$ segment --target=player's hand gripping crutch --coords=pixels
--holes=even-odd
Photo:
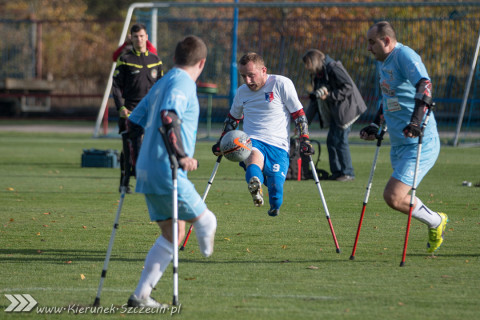
[[[179,164],[176,157],[175,153],[172,149],[171,145],[168,141],[167,133],[162,125],[159,129],[168,153],[172,171],[172,178],[173,188],[172,197],[173,207],[172,218],[173,252],[173,296],[172,305],[178,305],[178,196],[177,175]]]
[[[309,157],[309,161],[313,176],[319,192],[326,216],[333,238],[336,248],[336,252],[340,254],[340,249],[338,243],[333,227],[328,209],[323,193],[318,177],[316,170],[316,168],[312,158],[310,154]]]
[[[369,178],[366,189],[363,205],[359,222],[356,235],[354,244],[351,256],[350,255],[350,260],[355,260],[355,254],[359,237],[360,232],[363,220],[371,189],[373,178],[380,147],[384,136],[387,130],[387,126],[385,124],[379,128],[379,132],[377,134],[377,147],[375,153],[374,158],[371,169]]]
[[[113,247],[114,239],[118,228],[120,215],[124,200],[128,185],[128,177],[127,175],[131,174],[129,170],[125,172],[125,176],[123,177],[121,187],[120,186],[121,193],[119,202],[114,222],[108,247],[105,258],[98,289],[96,297],[94,301],[94,306],[100,306],[100,297],[103,286],[103,283],[105,279],[110,258]]]
[[[212,184],[218,169],[220,163],[223,156],[221,155],[219,156],[218,156],[212,173],[210,178],[208,181],[207,186],[204,192],[202,199],[203,202],[205,202],[207,195]],[[182,246],[181,246],[180,250],[184,250],[193,229],[193,224],[191,224],[189,229]]]
[[[408,240],[410,228],[413,209],[416,190],[416,185],[421,152],[422,147],[423,137],[424,130],[428,122],[434,104],[430,105],[432,106],[427,106],[427,111],[425,119],[420,129],[420,133],[418,139],[418,145],[413,183],[411,191],[411,197],[408,218],[406,232],[403,252],[402,259],[400,264],[400,268],[405,265],[406,253],[408,244]]]

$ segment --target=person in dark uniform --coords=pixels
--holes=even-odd
[[[127,193],[130,193],[129,180],[131,175],[135,175],[135,162],[140,148],[143,132],[143,128],[127,128],[126,119],[140,101],[148,92],[155,82],[163,76],[162,62],[156,54],[148,51],[147,46],[148,36],[145,25],[141,24],[134,24],[130,30],[130,36],[132,44],[132,49],[119,57],[113,77],[113,96],[116,108],[119,113],[119,123],[118,121],[119,132],[122,136],[122,151],[120,159],[121,167],[120,188],[122,185],[127,187]]]

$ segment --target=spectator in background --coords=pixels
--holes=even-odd
[[[142,128],[134,128],[134,132],[140,133],[133,137],[127,135],[126,119],[140,101],[148,92],[155,82],[163,76],[162,62],[156,54],[148,51],[147,46],[148,36],[145,25],[141,24],[134,24],[130,30],[130,39],[132,46],[131,50],[127,51],[118,58],[116,67],[113,77],[113,97],[115,102],[116,108],[119,113],[119,121],[118,123],[119,131],[122,135],[122,151],[120,159],[121,167],[120,188],[124,185],[127,189],[127,193],[131,192],[129,185],[129,180],[131,175],[135,175],[134,165],[141,144]]]
[[[349,148],[348,137],[352,125],[367,108],[358,89],[340,61],[336,61],[327,55],[316,49],[309,49],[303,57],[304,66],[311,75],[312,79],[312,83],[314,91],[310,94],[310,102],[306,112],[309,126],[317,113],[319,113],[320,125],[323,128],[329,127],[327,138],[327,145],[331,175],[328,179],[339,181],[353,181],[355,176]]]

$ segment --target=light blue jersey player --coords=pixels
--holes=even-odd
[[[378,62],[379,81],[382,93],[382,103],[373,123],[361,130],[360,137],[366,140],[375,140],[380,124],[384,120],[388,128],[391,144],[391,161],[393,173],[384,190],[384,198],[389,207],[409,215],[411,197],[409,193],[413,185],[418,147],[418,138],[421,133],[422,124],[425,119],[426,111],[432,104],[432,85],[426,69],[419,55],[409,47],[397,42],[395,30],[389,22],[381,21],[372,26],[367,32],[368,44],[368,49],[374,56]],[[429,239],[427,243],[427,252],[433,252],[439,248],[443,242],[443,236],[448,219],[446,214],[430,210],[420,199],[416,197],[412,216],[428,226]],[[417,185],[434,165],[439,155],[440,145],[436,122],[432,112],[424,132],[419,165],[416,178]]]
[[[252,52],[244,55],[239,61],[239,72],[245,83],[237,91],[229,113],[226,119],[222,136],[228,131],[236,129],[240,120],[243,119],[243,131],[249,135],[252,141],[252,153],[244,164],[246,171],[245,177],[248,184],[248,189],[252,196],[254,205],[260,207],[264,203],[263,199],[262,184],[267,184],[270,208],[267,213],[271,216],[278,216],[283,200],[283,188],[289,164],[289,129],[290,119],[293,118],[301,140],[300,145],[300,151],[306,155],[314,154],[314,150],[309,140],[308,126],[306,117],[294,86],[291,80],[283,76],[267,74],[267,69],[261,56]],[[220,155],[219,141],[211,148],[215,155]]]
[[[194,224],[201,253],[208,258],[213,252],[214,238],[217,224],[215,215],[209,211],[187,176],[187,171],[197,170],[198,162],[193,157],[194,153],[199,114],[199,107],[195,82],[203,70],[207,54],[207,49],[203,40],[194,36],[187,36],[177,44],[175,51],[175,67],[155,84],[129,117],[128,122],[144,127],[145,133],[136,165],[136,192],[144,193],[151,221],[156,221],[162,232],[148,253],[137,288],[128,301],[128,307],[165,307],[149,296],[172,260],[174,252],[172,222],[173,205],[172,200],[173,184],[169,156],[166,145],[158,128],[163,127],[167,133],[167,142],[172,150],[180,166],[177,175],[179,241],[183,238],[185,231],[185,220]]]

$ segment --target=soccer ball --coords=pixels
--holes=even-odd
[[[250,156],[252,148],[251,138],[244,132],[240,130],[233,130],[226,133],[222,138],[220,142],[220,149],[224,157],[230,161],[239,162],[246,160]]]

